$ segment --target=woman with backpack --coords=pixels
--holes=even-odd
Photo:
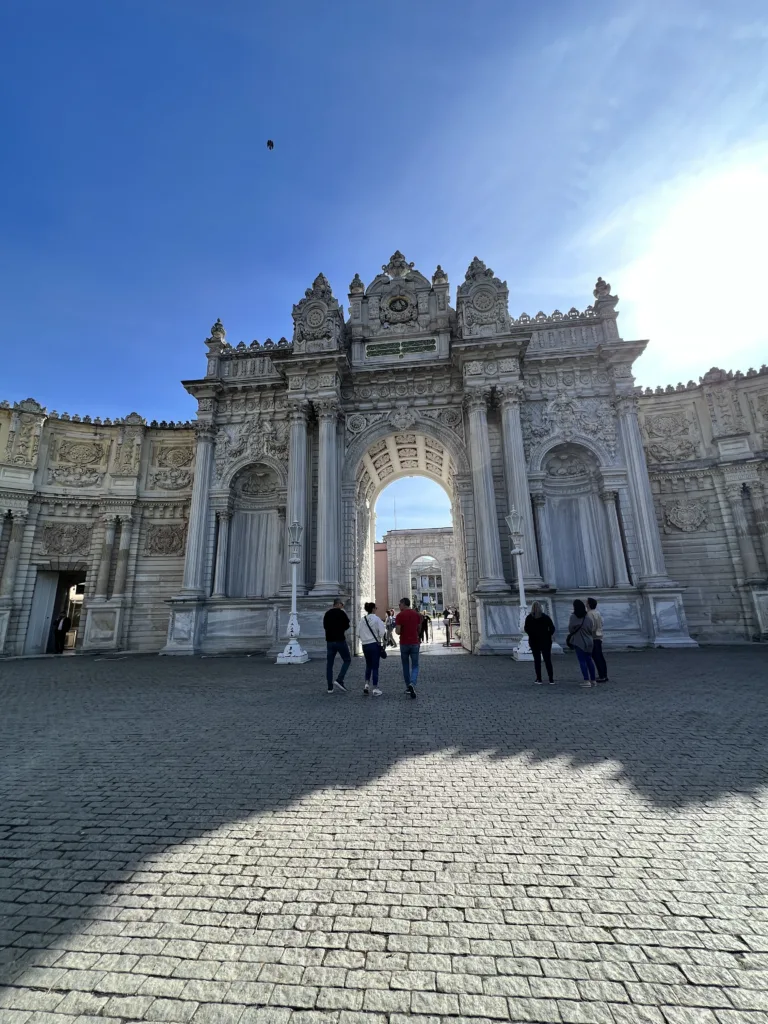
[[[363,695],[368,696],[371,692],[370,686],[372,683],[372,694],[376,697],[381,696],[382,692],[379,686],[379,664],[383,651],[386,658],[386,653],[383,645],[387,632],[387,628],[382,620],[375,614],[377,605],[372,602],[364,604],[365,615],[361,618],[358,628],[358,635],[361,641],[366,667]]]
[[[570,616],[566,641],[567,646],[576,652],[583,677],[582,688],[589,688],[596,685],[596,675],[595,664],[592,658],[592,652],[594,644],[593,635],[594,623],[584,604],[579,598],[573,601],[573,614]]]

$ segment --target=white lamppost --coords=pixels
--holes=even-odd
[[[309,658],[308,653],[302,649],[298,641],[300,630],[297,614],[297,568],[300,563],[301,539],[303,527],[295,520],[288,529],[290,541],[290,553],[289,562],[292,567],[292,585],[291,608],[288,624],[288,642],[283,652],[277,656],[276,664],[299,664],[307,662]]]
[[[517,576],[519,597],[519,628],[521,636],[520,640],[513,650],[513,659],[519,661],[533,661],[533,656],[529,644],[527,635],[524,631],[525,620],[528,612],[524,587],[522,565],[523,545],[523,516],[512,506],[509,515],[504,517],[511,534],[513,545],[512,554],[516,559]]]

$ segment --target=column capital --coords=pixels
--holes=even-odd
[[[617,413],[621,415],[629,415],[637,413],[638,405],[638,398],[633,394],[628,394],[624,395],[617,395],[614,402]]]
[[[29,510],[21,511],[17,511],[11,510],[11,516],[13,525],[17,524],[24,525],[29,517]]]
[[[110,526],[115,526],[117,522],[120,517],[118,513],[114,512],[102,512],[101,518],[105,525]]]
[[[319,419],[329,421],[337,419],[340,411],[340,405],[337,399],[332,398],[314,400],[313,405],[316,413]]]
[[[607,504],[614,504],[618,495],[617,489],[605,488],[600,491],[600,499]]]
[[[465,406],[470,412],[474,410],[481,409],[486,412],[488,403],[491,396],[491,388],[477,388],[465,392],[463,400]]]
[[[524,385],[521,383],[510,383],[497,386],[495,390],[502,408],[519,406],[524,394]]]
[[[231,520],[233,513],[232,509],[226,508],[216,510],[216,515],[219,520],[227,521],[227,522]]]
[[[193,426],[198,442],[203,442],[212,443],[216,435],[216,428],[212,422],[197,420],[193,422]]]
[[[546,495],[542,492],[531,493],[531,498],[532,502],[535,507],[543,508],[546,504]]]
[[[289,418],[291,423],[302,424],[306,425],[309,412],[309,403],[303,401],[301,402],[291,403],[290,407]]]
[[[726,481],[725,490],[726,495],[730,504],[733,505],[741,502],[743,497],[743,489],[744,485],[742,481],[735,482],[733,481]]]

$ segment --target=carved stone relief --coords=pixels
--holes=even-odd
[[[150,523],[147,528],[144,549],[145,555],[170,556],[180,556],[184,554],[186,538],[186,523]]]
[[[69,555],[85,555],[89,553],[91,538],[91,525],[82,523],[42,522],[40,526],[40,549],[43,554],[58,556]]]
[[[652,461],[659,463],[681,461],[697,457],[697,446],[692,438],[695,428],[691,418],[684,412],[665,412],[646,417],[643,426],[646,442],[645,448],[648,456]]]
[[[250,456],[255,463],[264,456],[270,456],[282,462],[287,462],[288,452],[289,428],[287,422],[255,418],[239,426],[232,425],[219,428],[216,438],[215,461],[215,475],[217,480],[221,480],[228,466],[245,455]]]
[[[707,524],[709,512],[708,503],[705,499],[683,498],[668,502],[664,507],[664,519],[666,524],[684,532],[695,532]]]
[[[561,438],[568,440],[578,434],[590,437],[599,443],[612,458],[616,457],[617,441],[614,415],[609,400],[601,398],[577,398],[564,394],[560,394],[549,402],[528,402],[523,405],[521,412],[526,457],[529,457],[535,445],[548,438]]]

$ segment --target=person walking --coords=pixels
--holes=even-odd
[[[351,663],[351,657],[345,634],[350,625],[349,619],[344,610],[344,601],[340,598],[336,598],[331,609],[324,614],[323,625],[326,637],[327,659],[326,664],[327,692],[332,693],[335,687],[347,693],[344,679]],[[341,656],[342,664],[338,677],[334,680],[334,662],[337,654]]]
[[[394,638],[394,632],[396,623],[395,618],[394,609],[388,609],[386,615],[386,640],[387,646],[396,647],[396,642]]]
[[[422,643],[429,642],[430,635],[431,621],[429,616],[425,611],[421,617],[420,632],[420,642]]]
[[[444,646],[449,647],[450,643],[451,615],[450,609],[445,609],[443,616],[443,622],[445,633],[445,641]]]
[[[401,661],[407,693],[412,699],[416,699],[416,686],[419,670],[420,630],[421,615],[410,607],[410,599],[404,597],[399,603],[400,610],[396,618],[396,631],[400,639],[400,647]]]
[[[596,683],[604,683],[609,681],[606,661],[603,652],[604,625],[602,615],[597,609],[598,601],[590,596],[587,601],[589,615],[593,623],[593,647],[592,656],[595,663],[597,674]]]
[[[379,685],[379,666],[382,653],[382,644],[386,636],[386,628],[385,624],[376,613],[377,604],[370,602],[364,605],[365,615],[361,618],[358,628],[358,634],[361,640],[362,648],[366,666],[363,695],[368,696],[372,690],[373,696],[377,697],[383,695]]]
[[[596,685],[595,664],[591,655],[594,643],[593,636],[593,623],[584,604],[579,598],[573,601],[573,612],[570,616],[566,641],[567,646],[576,652],[583,678],[582,687],[589,688]]]
[[[536,684],[543,685],[541,670],[542,657],[546,668],[549,684],[554,686],[553,669],[551,655],[552,639],[555,632],[555,627],[551,618],[544,611],[539,601],[533,603],[531,611],[525,619],[524,630],[529,639],[529,644],[534,660],[536,679]]]

